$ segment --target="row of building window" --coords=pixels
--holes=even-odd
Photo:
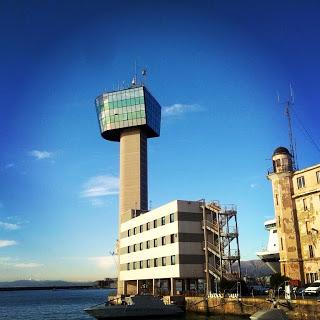
[[[138,111],[143,111],[145,110],[145,106],[142,104],[139,105],[131,106],[121,108],[111,109],[113,110],[105,109],[105,108],[100,110],[99,117],[99,119],[110,115],[118,115],[125,114]]]
[[[144,97],[142,96],[139,97],[131,98],[120,100],[104,102],[104,107],[107,108],[113,109],[114,108],[120,108],[135,105],[144,104]]]
[[[101,122],[107,123],[111,123],[129,120],[132,120],[141,118],[145,118],[145,111],[143,110],[141,111],[137,111],[120,114],[107,116],[101,118]]]
[[[132,246],[128,246],[127,249],[127,253],[139,251],[146,249],[150,249],[151,247],[151,240],[147,240],[145,243],[145,247],[144,244],[144,242],[140,242],[139,244],[135,244]],[[158,240],[160,240],[160,245],[166,245],[166,236],[164,236],[160,238],[156,238],[152,240],[153,246],[153,247],[157,247],[158,245]],[[177,237],[177,234],[171,234],[170,237],[170,243],[174,243],[175,241],[175,237]]]
[[[167,264],[167,258],[169,258],[169,257],[162,257],[160,258],[149,259],[145,260],[137,261],[131,263],[127,263],[127,270],[132,270],[148,268],[153,267],[166,266]],[[170,265],[175,265],[176,263],[176,257],[177,256],[173,255],[171,256],[170,256]]]
[[[301,177],[297,177],[297,185],[298,189],[304,188],[305,186],[305,180],[304,176],[299,176]],[[316,174],[316,179],[317,183],[320,183],[320,171],[317,171]]]
[[[134,227],[133,229],[129,229],[127,232],[127,236],[129,237],[132,235],[136,235],[138,232],[141,233],[145,231],[147,231],[151,229],[151,222],[148,222],[148,223],[140,225],[139,227]],[[175,221],[174,214],[175,213],[171,213],[169,216],[169,223],[171,223]],[[160,224],[162,226],[166,224],[166,216],[162,216],[164,217],[161,217]],[[152,223],[153,228],[157,228],[158,226],[158,219],[154,219]]]
[[[106,94],[103,95],[103,100],[106,101],[110,101],[123,100],[129,98],[133,98],[141,96],[143,96],[143,88],[141,87],[137,88],[130,88],[130,89],[113,92]]]
[[[110,130],[115,129],[127,127],[132,126],[142,125],[146,123],[146,120],[142,118],[138,119],[123,121],[111,123],[100,122],[101,130],[102,131]]]
[[[303,209],[304,211],[308,211],[310,209],[309,205],[310,207],[310,199],[306,198],[304,198],[302,199]],[[275,194],[275,203],[277,207],[279,204],[278,194]],[[318,200],[320,203],[320,196],[319,194]],[[280,223],[279,221],[279,225],[280,227]]]
[[[306,282],[308,283],[312,283],[318,280],[319,279],[318,277],[318,273],[306,273]]]
[[[143,88],[141,86],[140,88],[130,89],[117,91],[115,92],[103,94],[96,98],[96,105],[98,106],[102,106],[103,104],[117,101],[122,100],[126,100],[142,97],[144,96]]]

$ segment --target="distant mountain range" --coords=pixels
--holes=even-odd
[[[245,275],[253,277],[260,277],[269,275],[273,274],[272,270],[262,261],[257,259],[257,260],[240,261],[241,266],[241,270],[242,276],[246,276]]]
[[[19,287],[49,287],[80,286],[89,286],[94,285],[94,282],[70,282],[58,280],[54,281],[50,280],[42,280],[44,281],[38,280],[16,280],[18,281],[14,281],[0,282],[0,287],[4,288]]]
[[[92,282],[71,282],[58,280],[54,281],[50,280],[19,280],[15,281],[5,282],[0,282],[0,288],[23,287],[47,287],[80,286],[92,286],[96,283]],[[271,269],[269,269],[265,263],[260,260],[250,260],[246,261],[241,261],[241,272],[243,276],[259,277],[264,276],[271,275],[272,273]]]

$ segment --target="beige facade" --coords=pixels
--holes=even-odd
[[[275,214],[277,225],[280,256],[281,274],[285,275],[294,280],[298,280],[304,283],[309,283],[320,278],[320,164],[316,165],[300,170],[294,170],[290,153],[286,148],[281,147],[276,149],[273,155],[273,169],[268,173],[268,178],[272,183],[272,187],[274,202]]]
[[[120,136],[120,190],[119,205],[120,223],[124,222],[132,218],[132,210],[148,210],[148,192],[147,187],[148,183],[147,172],[147,137],[144,131],[138,127],[123,129]]]

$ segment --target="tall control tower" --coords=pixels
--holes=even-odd
[[[96,98],[95,103],[102,137],[107,140],[114,141],[120,141],[120,186],[119,209],[119,219],[120,224],[127,221],[143,212],[148,210],[148,185],[147,162],[147,139],[160,136],[161,106],[144,85],[138,86],[134,85],[129,88],[112,92],[104,93]]]

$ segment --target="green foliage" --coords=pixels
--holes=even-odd
[[[291,279],[287,277],[280,274],[281,273],[275,273],[277,274],[273,274],[270,278],[270,284],[272,288],[276,289],[280,286],[286,281],[290,280]]]

